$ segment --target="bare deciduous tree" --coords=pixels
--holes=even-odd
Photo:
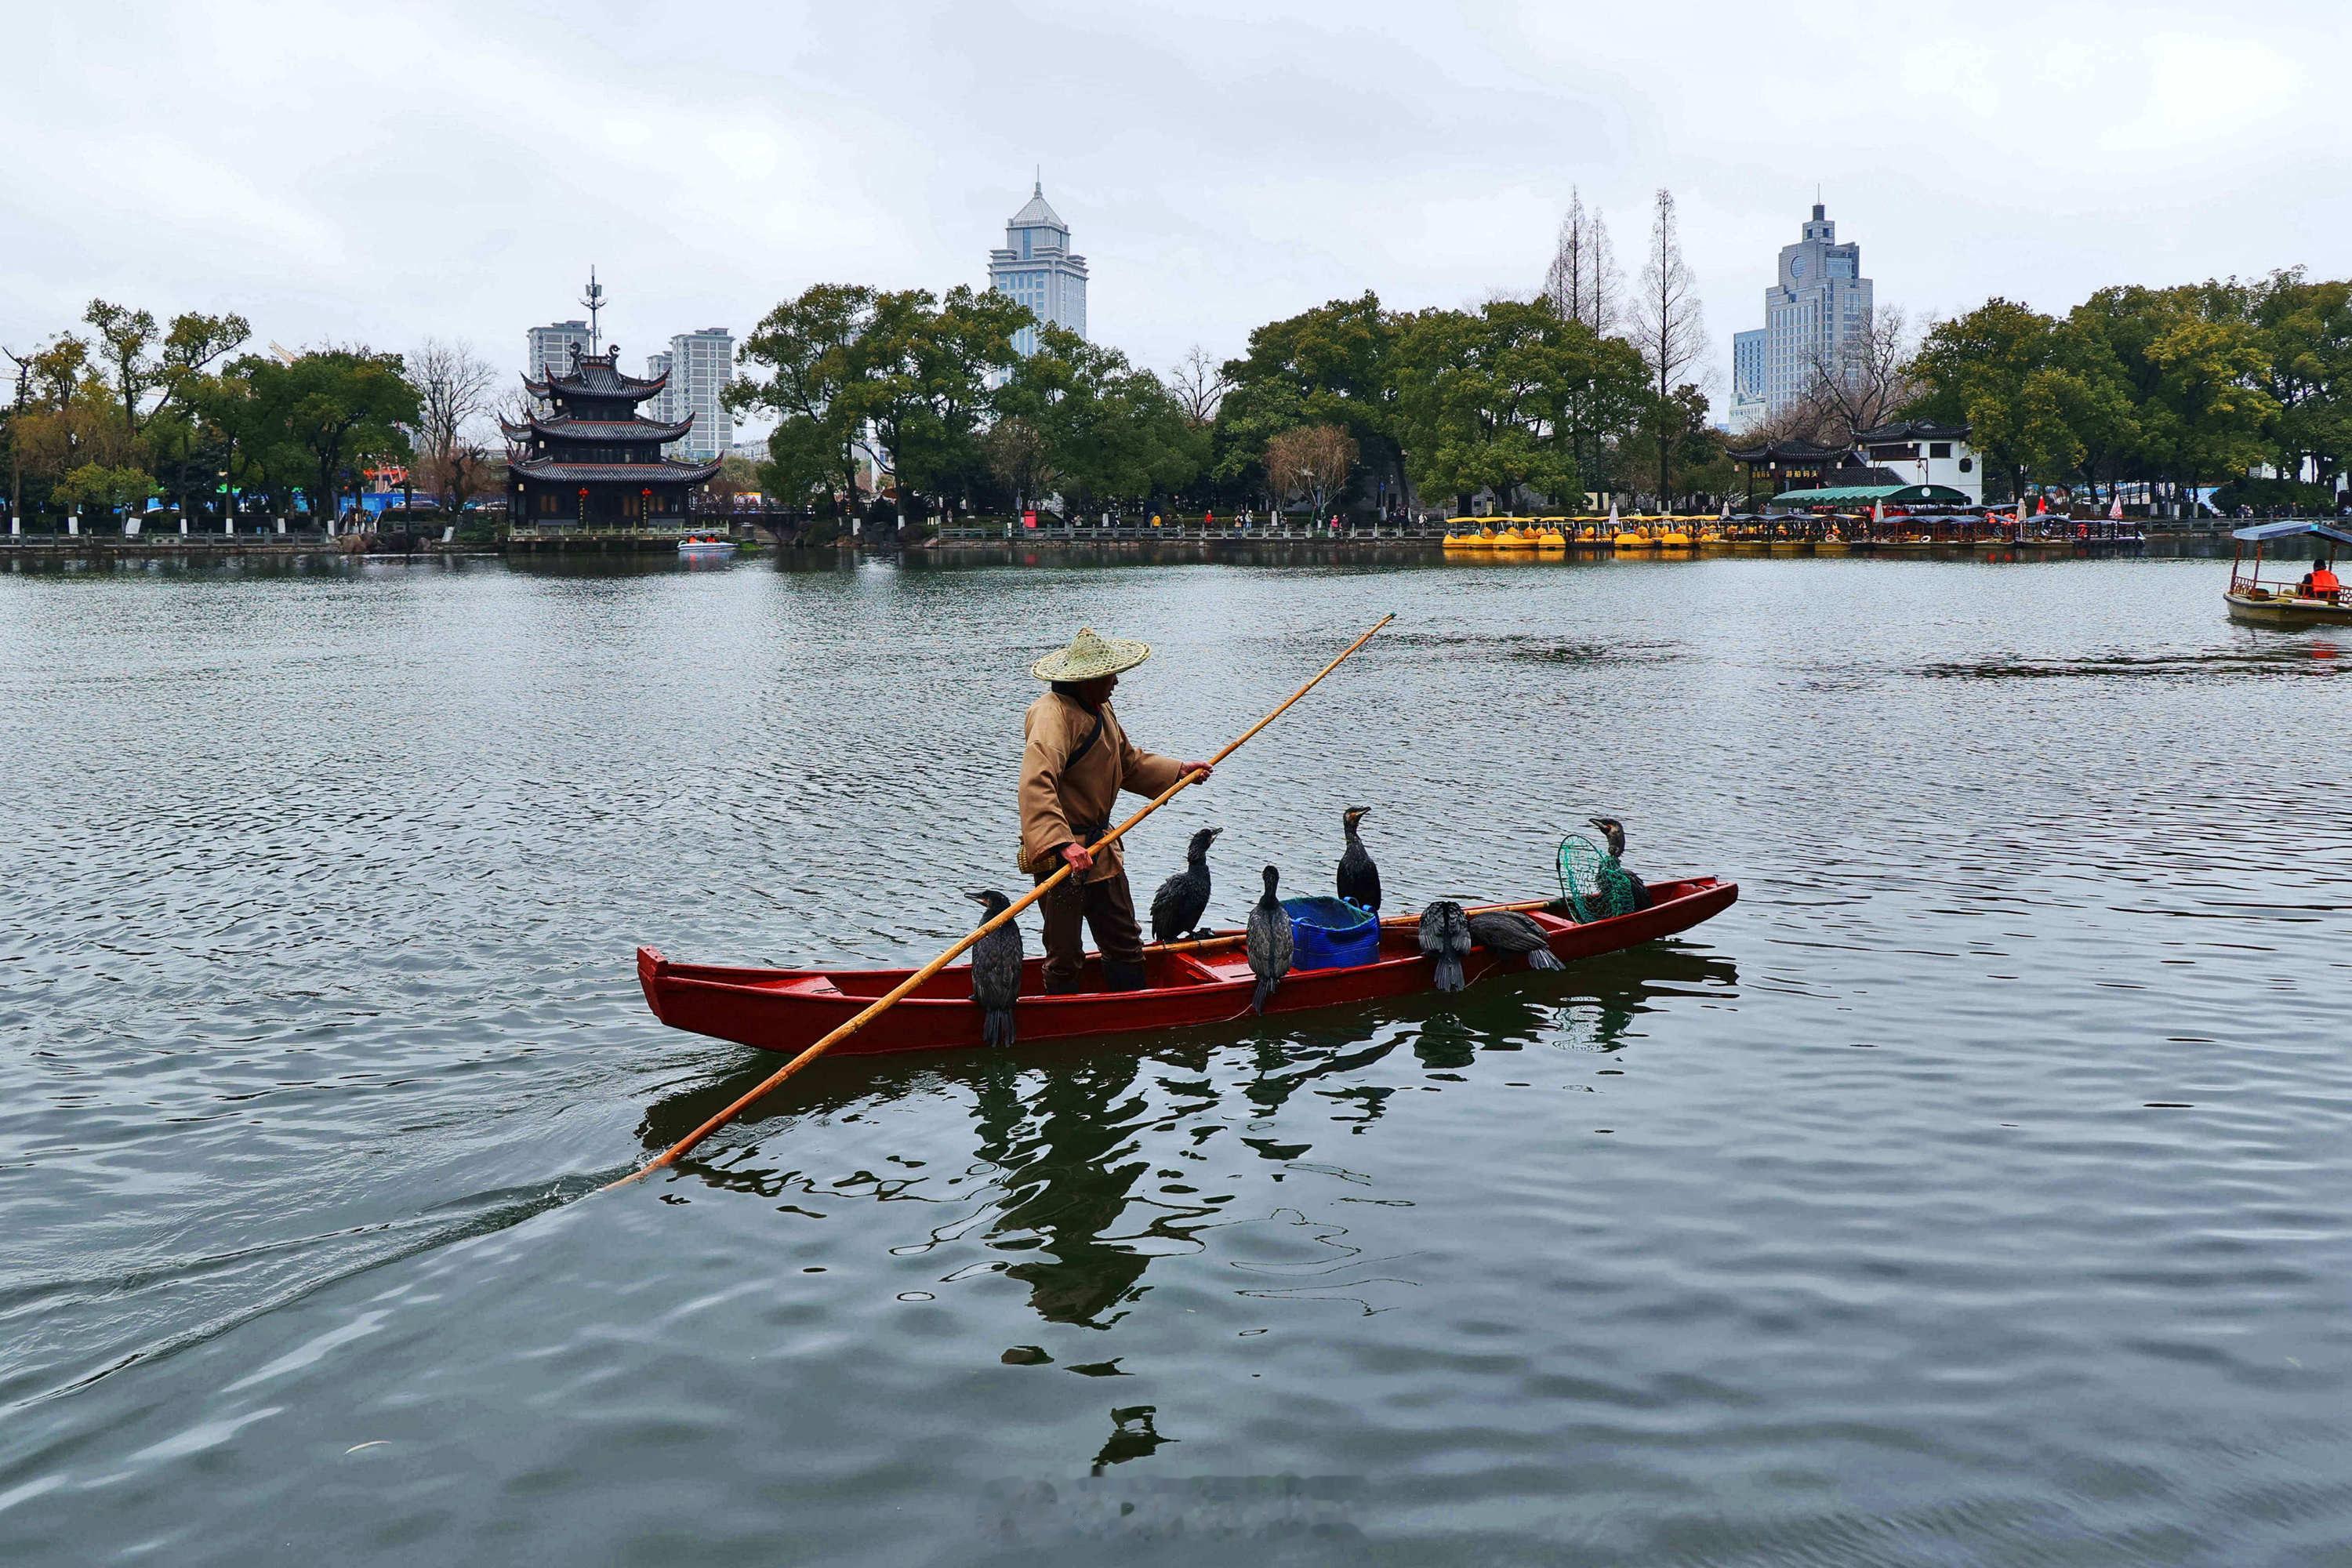
[[[1571,187],[1571,203],[1561,222],[1555,254],[1547,274],[1543,291],[1563,318],[1582,322],[1598,336],[1612,335],[1620,326],[1619,280],[1606,221],[1597,210],[1587,213],[1577,187]]]
[[[1669,401],[1682,372],[1697,359],[1704,347],[1704,320],[1695,279],[1680,251],[1675,205],[1670,190],[1660,187],[1655,195],[1649,256],[1642,271],[1637,294],[1633,341],[1649,370],[1653,391],[1661,408]],[[1663,505],[1669,490],[1674,442],[1671,420],[1658,419],[1657,497]]]
[[[426,490],[451,512],[460,512],[468,501],[486,498],[499,489],[499,458],[480,441],[462,437],[439,458],[427,458],[420,455],[416,468]]]
[[[1837,445],[1837,433],[1826,407],[1811,398],[1798,398],[1787,404],[1780,413],[1756,421],[1738,439],[1742,446],[1752,447],[1774,443],[1798,441],[1818,446]]]
[[[1223,396],[1234,385],[1220,362],[1213,361],[1200,344],[1190,348],[1167,380],[1188,421],[1195,426],[1204,426],[1213,423]]]
[[[1817,342],[1808,354],[1809,386],[1801,403],[1812,408],[1818,433],[1807,438],[1830,444],[1849,445],[1860,432],[1882,425],[1917,396],[1918,389],[1910,373],[1916,344],[1905,312],[1897,306],[1874,311],[1864,330],[1835,345]]]
[[[417,397],[419,415],[413,439],[418,467],[426,476],[428,491],[441,498],[446,509],[457,511],[470,496],[463,492],[469,477],[478,480],[488,458],[478,429],[489,413],[498,372],[467,345],[428,338],[406,362],[406,376]]]
[[[1274,437],[1267,443],[1265,463],[1271,485],[1277,495],[1307,495],[1313,516],[1320,520],[1331,497],[1343,490],[1359,456],[1357,442],[1343,429],[1332,424],[1297,427]]]

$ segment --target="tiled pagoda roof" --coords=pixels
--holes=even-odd
[[[1744,464],[1778,460],[1787,462],[1817,462],[1846,456],[1850,448],[1830,446],[1819,446],[1804,440],[1791,438],[1768,442],[1752,447],[1727,449],[1727,456]]]
[[[667,374],[651,378],[630,377],[618,370],[616,352],[602,355],[579,355],[571,373],[550,374],[539,381],[525,375],[524,386],[534,396],[551,399],[562,396],[599,398],[627,398],[639,402],[656,395],[667,384]]]
[[[1880,443],[1916,440],[1967,440],[1970,435],[1972,427],[1967,424],[1948,424],[1928,419],[1904,419],[1856,433],[1857,442]]]
[[[701,483],[716,476],[721,468],[720,459],[698,464],[665,460],[655,463],[604,463],[571,462],[553,458],[510,459],[509,472],[531,479],[558,483],[618,482]]]
[[[509,441],[520,443],[534,432],[546,438],[559,440],[621,442],[668,442],[684,437],[691,428],[697,416],[690,415],[681,421],[667,424],[637,417],[619,420],[602,420],[563,416],[530,417],[520,423],[499,421]]]

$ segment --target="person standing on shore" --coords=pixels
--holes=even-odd
[[[1066,647],[1036,661],[1031,672],[1051,688],[1030,705],[1024,718],[1025,739],[1019,788],[1022,868],[1040,882],[1066,865],[1072,875],[1041,900],[1046,994],[1077,991],[1084,961],[1084,928],[1091,928],[1101,956],[1104,987],[1112,991],[1140,989],[1146,982],[1141,940],[1119,843],[1095,853],[1088,848],[1108,832],[1119,792],[1155,796],[1189,773],[1207,780],[1213,769],[1207,762],[1180,762],[1142,751],[1129,742],[1108,702],[1120,673],[1150,658],[1152,649],[1141,641],[1103,637],[1085,627]]]

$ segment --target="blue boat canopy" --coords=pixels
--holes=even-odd
[[[2290,520],[2245,526],[2232,531],[2232,538],[2245,542],[2261,542],[2308,534],[2327,538],[2352,547],[2352,531],[2333,523],[2306,520]]]

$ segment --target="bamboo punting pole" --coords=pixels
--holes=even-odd
[[[1067,878],[1070,869],[1066,864],[1013,902],[882,995],[871,1005],[792,1058],[784,1066],[639,1169],[606,1185],[604,1191],[630,1184],[671,1164],[714,1132],[935,975],[980,940],[1015,917]],[[1395,618],[1392,614],[1384,616],[1279,705],[1209,759],[1213,768],[1274,721]],[[1088,848],[1098,854],[1202,775],[1188,772]]]

